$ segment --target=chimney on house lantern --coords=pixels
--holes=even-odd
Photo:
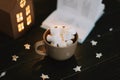
[[[27,29],[30,28],[34,21],[34,16],[33,5],[33,1],[31,0],[0,0],[0,31],[14,38],[17,38],[24,34]]]

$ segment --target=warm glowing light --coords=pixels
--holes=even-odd
[[[32,21],[31,15],[30,14],[27,18],[27,25],[30,25]]]
[[[19,22],[23,21],[23,15],[21,11],[20,13],[18,13],[16,14],[17,22]]]
[[[24,30],[24,23],[23,22],[19,24],[18,25],[18,31],[20,32]]]
[[[26,16],[30,14],[30,6],[29,4],[26,8]]]
[[[26,4],[26,0],[20,0],[20,7],[23,8]]]

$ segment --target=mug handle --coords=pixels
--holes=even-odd
[[[35,52],[39,54],[40,55],[46,55],[46,53],[44,41],[42,39],[41,41],[37,41],[35,44]],[[45,51],[41,50],[38,50],[38,47],[44,47],[44,49]]]

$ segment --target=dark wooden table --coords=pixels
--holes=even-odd
[[[56,9],[56,0],[34,0],[35,14],[35,23],[31,29],[23,36],[15,40],[6,35],[2,33],[0,33],[0,75],[2,72],[6,72],[6,75],[0,78],[0,80],[42,80],[40,76],[43,74],[41,73],[48,75],[50,78],[47,80],[120,80],[120,1],[118,0],[104,0],[103,2],[106,6],[105,10],[105,14],[97,21],[95,27],[82,45],[79,42],[76,52],[74,56],[73,56],[69,59],[65,61],[57,61],[52,59],[47,56],[46,57],[36,54],[34,49],[34,45],[36,41],[42,40],[42,36],[45,30],[41,28],[40,27],[41,23],[52,11]],[[80,72],[76,72],[72,69],[77,66],[81,66],[81,70]],[[12,61],[12,55],[16,55],[20,57],[16,61]],[[25,43],[29,43],[31,46],[29,50],[25,49],[24,44],[27,44]],[[98,42],[96,46],[92,46],[91,43],[92,39]],[[96,53],[102,53],[102,57],[100,58],[96,58]]]

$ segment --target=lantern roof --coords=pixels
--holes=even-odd
[[[17,0],[0,0],[0,9],[4,11],[9,12],[16,6]]]

